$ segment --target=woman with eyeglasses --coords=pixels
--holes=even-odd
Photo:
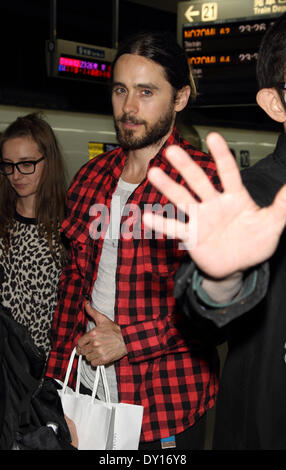
[[[59,232],[60,224],[63,218],[66,187],[63,159],[55,136],[50,125],[37,114],[30,114],[19,118],[10,124],[1,136],[0,151],[0,268],[3,273],[3,280],[0,286],[0,303],[10,310],[15,320],[27,327],[36,345],[48,354],[50,346],[49,339],[49,332],[53,314],[57,301],[57,290],[59,278],[65,258],[65,249]]]

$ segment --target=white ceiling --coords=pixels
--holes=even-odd
[[[168,11],[172,13],[177,13],[177,5],[179,2],[179,0],[128,0],[135,3],[162,10]]]

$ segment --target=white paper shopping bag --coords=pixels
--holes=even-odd
[[[113,409],[110,403],[110,399],[109,390],[106,391],[106,402],[95,399],[95,396],[99,380],[100,368],[97,368],[94,384],[92,396],[81,394],[79,392],[80,380],[81,356],[79,356],[77,375],[76,391],[74,392],[71,388],[67,386],[76,350],[77,349],[73,349],[67,370],[65,380],[62,388],[59,392],[61,399],[63,408],[65,415],[73,421],[76,427],[79,444],[77,449],[82,450],[105,450],[107,447],[107,440],[109,436],[110,427]]]
[[[123,403],[118,403],[116,404],[112,404],[113,408],[112,420],[111,423],[109,437],[107,444],[107,450],[137,450],[139,445],[143,415],[143,406]],[[112,443],[110,437],[112,435]]]
[[[138,448],[140,438],[144,408],[140,405],[129,404],[125,403],[111,403],[113,410],[106,449],[109,450],[137,450]],[[106,376],[105,368],[103,365],[96,368],[101,370],[101,374],[103,381],[104,390],[108,398],[109,395],[109,389]]]

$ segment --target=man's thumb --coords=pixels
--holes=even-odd
[[[85,304],[85,308],[86,312],[94,321],[97,325],[103,321],[107,318],[104,314],[102,314],[92,307],[90,302],[88,300]]]

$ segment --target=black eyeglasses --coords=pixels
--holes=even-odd
[[[38,163],[42,161],[45,157],[44,156],[40,158],[40,159],[32,161],[25,161],[14,163],[2,161],[0,161],[0,173],[5,176],[7,176],[13,174],[14,172],[15,166],[20,173],[25,175],[32,174],[35,172],[36,166]]]

